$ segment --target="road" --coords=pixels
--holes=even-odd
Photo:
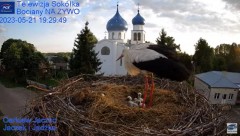
[[[37,96],[37,95],[35,92],[28,90],[24,88],[5,88],[1,83],[0,86],[0,109],[6,117],[7,116],[11,118],[14,117],[20,117],[21,113],[22,113],[27,102]]]
[[[229,116],[228,117],[227,122],[230,123],[238,123],[240,126],[240,108],[235,108],[231,109],[228,113]]]

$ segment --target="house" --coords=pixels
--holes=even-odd
[[[195,75],[195,79],[194,84],[195,89],[206,97],[206,99],[208,99],[211,104],[229,104],[234,105],[240,102],[240,73],[236,73],[223,71],[212,71],[208,72]]]
[[[59,56],[53,56],[49,55],[51,56],[46,56],[47,59],[52,69],[63,70],[69,70],[69,65],[67,61],[63,58]]]

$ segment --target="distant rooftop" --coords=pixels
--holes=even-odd
[[[236,73],[223,71],[212,71],[208,72],[195,75],[195,77],[201,80],[207,84],[211,87],[214,88],[219,88],[217,87],[224,88],[235,88],[240,89],[240,73]]]

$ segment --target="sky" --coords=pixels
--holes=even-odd
[[[159,35],[159,32],[164,28],[168,35],[174,37],[176,44],[180,44],[181,50],[189,54],[194,54],[195,50],[194,46],[200,38],[205,39],[211,47],[215,47],[220,44],[225,43],[230,44],[234,42],[236,43],[240,43],[240,0],[119,0],[119,11],[122,17],[128,22],[127,40],[131,38],[132,22],[132,18],[136,16],[139,2],[140,6],[140,13],[145,19],[145,23],[146,40],[155,43],[156,39]],[[48,17],[52,16],[60,18],[61,17],[67,17],[67,23],[57,23],[53,24],[41,23],[0,23],[0,47],[3,42],[10,38],[21,39],[33,44],[39,52],[71,52],[74,46],[74,40],[78,33],[84,28],[86,20],[87,22],[88,20],[90,29],[100,42],[105,36],[107,22],[115,15],[118,0],[71,0],[80,3],[80,14],[60,15],[43,15],[44,17]],[[0,14],[0,19],[4,17],[35,17],[39,19],[40,15],[6,15]],[[51,2],[50,0],[37,0],[39,1]],[[68,0],[56,0],[60,2],[64,2]],[[15,1],[13,0],[0,0],[0,1]],[[27,9],[22,7],[16,7],[14,8]],[[35,0],[30,0],[30,2],[35,2]],[[34,9],[42,9],[40,8],[31,8]]]

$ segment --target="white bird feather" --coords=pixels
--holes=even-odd
[[[123,51],[124,57],[130,61],[131,63],[135,62],[137,63],[147,61],[153,60],[159,58],[164,58],[168,59],[167,58],[166,56],[155,51],[150,49],[144,48],[140,49],[137,49],[133,50],[129,49],[131,50],[125,49]]]

